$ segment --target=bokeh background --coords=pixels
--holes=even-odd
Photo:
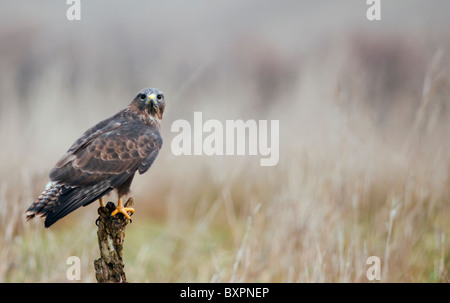
[[[67,21],[65,1],[3,1],[0,6],[0,282],[66,282],[67,257],[78,256],[81,261],[81,282],[95,282],[93,262],[99,256],[96,234],[96,203],[76,211],[47,230],[38,218],[26,223],[24,212],[46,185],[51,167],[85,129],[124,108],[143,87],[157,87],[165,93],[167,106],[162,125],[164,145],[150,172],[136,177],[132,187],[136,212],[126,234],[124,256],[129,282],[366,282],[367,257],[380,256],[382,282],[448,282],[450,261],[449,148],[450,123],[450,39],[449,0],[381,0],[381,21],[367,21],[364,0],[244,1],[81,1],[81,21]],[[193,122],[193,113],[201,110],[204,119],[280,120],[280,162],[275,167],[260,167],[259,156],[174,156],[171,151],[171,123],[179,118]]]

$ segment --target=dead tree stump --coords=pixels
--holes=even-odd
[[[100,258],[94,261],[97,282],[102,283],[115,283],[113,282],[123,283],[127,282],[124,270],[125,265],[122,258],[123,245],[125,236],[125,229],[130,220],[126,219],[124,215],[120,213],[112,217],[111,214],[116,208],[113,202],[108,202],[106,207],[99,207],[98,212],[99,216],[96,222],[98,229],[97,233],[100,252]],[[130,197],[124,206],[129,207],[133,206],[133,201]]]

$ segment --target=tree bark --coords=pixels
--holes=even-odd
[[[106,207],[99,207],[98,212],[99,216],[96,222],[98,229],[97,233],[100,252],[100,258],[94,261],[97,282],[102,283],[123,283],[127,282],[124,270],[125,265],[122,258],[123,245],[125,236],[125,229],[130,220],[126,219],[124,215],[120,213],[111,217],[111,213],[115,210],[115,206],[113,202],[108,202]],[[124,207],[130,207],[134,204],[132,198],[129,198]]]

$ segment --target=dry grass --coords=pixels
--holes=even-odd
[[[165,17],[186,22],[186,31],[193,32],[188,49],[181,28],[157,15],[152,32],[138,18],[126,23],[115,23],[105,17],[94,27],[86,12],[84,23],[73,29],[63,21],[37,18],[33,23],[22,22],[11,28],[1,27],[0,37],[10,42],[0,47],[0,143],[0,282],[66,282],[66,258],[73,255],[81,258],[81,282],[94,282],[93,260],[98,257],[95,220],[96,205],[79,210],[46,231],[39,220],[24,222],[24,212],[46,183],[48,171],[58,158],[87,127],[119,110],[143,86],[156,86],[166,93],[167,110],[163,123],[164,146],[155,164],[147,174],[137,177],[132,186],[137,211],[127,231],[124,256],[129,282],[366,282],[367,256],[380,256],[383,282],[448,282],[450,260],[450,200],[449,106],[450,92],[448,41],[438,27],[423,28],[419,39],[413,31],[391,27],[347,32],[315,42],[309,35],[306,42],[295,38],[302,24],[291,7],[280,8],[271,15],[278,26],[262,24],[256,35],[254,26],[269,8],[247,20],[238,14],[229,28],[224,25],[235,10],[231,5],[212,9],[210,17],[191,11],[198,19],[178,19],[187,17],[179,11]],[[274,167],[259,167],[259,157],[172,156],[170,125],[176,119],[193,120],[193,111],[202,111],[205,119],[280,119],[280,163]],[[168,8],[161,4],[160,11],[167,14]],[[206,26],[221,16],[212,28]],[[54,24],[60,24],[63,30],[56,30]],[[112,28],[117,35],[106,35]],[[247,6],[242,11],[252,12]]]

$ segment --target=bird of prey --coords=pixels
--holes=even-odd
[[[164,93],[154,88],[147,88],[140,91],[127,107],[111,117],[100,122],[88,130],[77,140],[73,144],[56,164],[49,174],[50,181],[41,194],[26,211],[26,216],[28,220],[37,216],[45,218],[45,227],[49,227],[63,217],[80,207],[85,206],[98,199],[102,205],[102,197],[114,189],[118,192],[118,204],[112,215],[121,213],[129,219],[128,211],[133,213],[135,209],[123,207],[122,197],[128,193],[136,171],[142,174],[148,170],[157,156],[162,145],[162,138],[160,132],[160,125],[165,107]]]

